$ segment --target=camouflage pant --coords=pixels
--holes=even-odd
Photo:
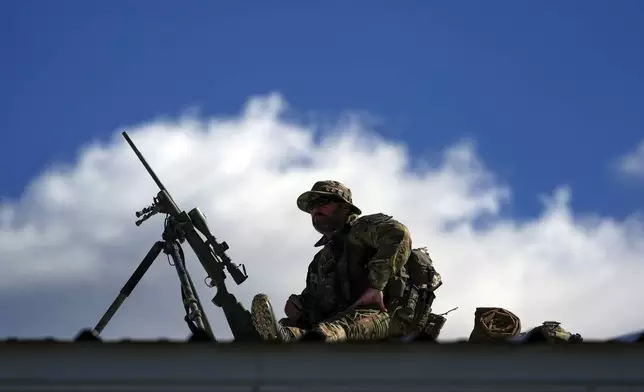
[[[288,321],[280,319],[280,323],[290,330],[294,337],[300,338],[302,340],[315,340],[331,342],[360,341],[374,341],[386,339],[391,336],[399,335],[402,331],[397,320],[392,318],[387,312],[383,312],[377,309],[365,308],[358,308],[340,314],[336,316],[314,325],[310,329],[306,330],[300,328],[288,326]]]
[[[259,294],[253,299],[252,312],[253,324],[258,333],[265,340],[298,341],[296,340],[336,342],[380,340],[402,334],[401,324],[396,318],[392,318],[387,312],[383,312],[377,309],[365,308],[358,308],[344,312],[322,322],[313,325],[307,329],[296,327],[289,323],[288,319],[276,320],[269,301],[266,296]]]

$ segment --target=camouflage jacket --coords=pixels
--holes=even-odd
[[[411,252],[411,236],[406,226],[384,214],[374,214],[361,217],[354,215],[350,216],[344,229],[331,239],[324,237],[315,244],[316,247],[324,246],[314,257],[308,268],[305,288],[299,296],[304,312],[307,325],[317,323],[333,315],[351,305],[369,288],[384,289],[390,279],[400,273]]]

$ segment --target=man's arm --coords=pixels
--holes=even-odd
[[[311,298],[313,290],[313,286],[312,277],[314,261],[313,263],[312,261],[308,268],[306,279],[306,285],[302,292],[298,296],[298,298],[301,303],[303,310],[310,307]]]
[[[308,268],[305,287],[300,294],[292,294],[288,299],[285,306],[285,314],[294,321],[298,321],[303,318],[306,319],[308,315],[307,310],[311,309],[312,305],[312,294],[314,291],[312,277],[312,272],[313,274],[315,260],[312,261]]]
[[[367,224],[365,229],[357,231],[356,236],[366,244],[378,250],[367,264],[368,274],[368,280],[371,287],[382,291],[393,274],[403,267],[410,255],[412,246],[410,233],[407,227],[394,219],[390,219],[383,222],[378,222],[371,224]]]

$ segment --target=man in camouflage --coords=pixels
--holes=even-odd
[[[350,189],[336,181],[320,181],[297,199],[297,208],[311,215],[313,227],[323,236],[314,246],[323,247],[314,257],[309,266],[304,290],[298,295],[294,294],[289,297],[284,309],[287,318],[277,321],[267,295],[259,294],[253,298],[251,313],[255,329],[264,340],[294,341],[299,340],[314,340],[332,342],[363,340],[380,340],[405,333],[405,322],[395,316],[397,297],[386,289],[389,282],[399,276],[411,252],[411,236],[406,226],[384,214],[376,214],[360,217],[361,210],[353,204]]]

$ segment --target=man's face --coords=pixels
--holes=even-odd
[[[347,215],[347,210],[345,207],[345,203],[336,199],[328,197],[322,197],[315,200],[309,204],[309,211],[312,218],[312,223],[315,229],[320,233],[325,235],[332,234],[346,223]]]

